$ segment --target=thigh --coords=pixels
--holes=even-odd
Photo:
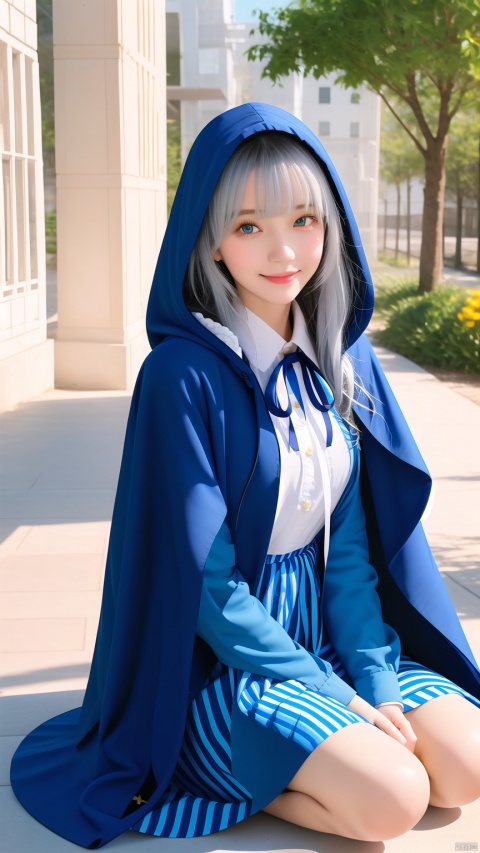
[[[437,697],[410,711],[406,715],[417,737],[415,753],[426,768],[431,781],[431,805],[451,807],[467,804],[480,796],[480,709],[466,699],[454,693]]]
[[[341,730],[332,735],[315,749],[292,779],[287,790],[303,793],[317,801],[331,813],[349,813],[357,830],[362,824],[362,834],[352,837],[366,837],[367,824],[371,829],[370,837],[385,838],[400,834],[413,826],[423,814],[428,804],[430,793],[428,776],[421,762],[407,749],[372,725],[365,723],[359,723]]]
[[[415,756],[399,743],[371,724],[361,722],[334,733],[315,749],[302,765],[289,784],[288,788],[309,794],[326,803],[341,792],[346,793],[350,791],[357,796],[362,797],[367,785],[370,793],[381,792],[392,778],[392,786],[405,780],[409,782],[419,774],[422,778],[424,773],[419,761]]]

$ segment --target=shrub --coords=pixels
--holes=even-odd
[[[423,295],[411,295],[394,303],[385,329],[378,333],[378,338],[382,344],[420,364],[449,369],[480,373],[480,290],[466,291],[458,288],[442,287]]]
[[[418,295],[418,279],[410,278],[404,278],[397,280],[388,275],[375,278],[375,311],[382,314],[389,313],[401,300]]]

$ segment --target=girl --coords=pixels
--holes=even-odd
[[[128,829],[168,837],[188,837],[222,830],[261,810],[312,829],[364,840],[382,840],[403,833],[418,821],[429,803],[445,807],[468,803],[480,795],[480,680],[476,665],[426,544],[419,521],[429,495],[429,476],[364,335],[372,310],[372,286],[354,219],[338,177],[317,138],[298,120],[274,107],[249,103],[217,117],[198,137],[185,166],[158,262],[146,317],[152,352],[141,369],[133,397],[114,512],[98,638],[84,706],[47,722],[25,739],[13,759],[12,782],[18,797],[37,818],[60,834],[92,850]]]

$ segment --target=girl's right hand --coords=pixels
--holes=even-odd
[[[347,707],[351,710],[360,715],[379,728],[402,745],[407,746],[407,740],[399,730],[382,712],[371,705],[356,694]]]

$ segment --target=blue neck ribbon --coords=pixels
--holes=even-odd
[[[305,409],[294,367],[295,362],[300,364],[306,391],[312,405],[322,414],[326,429],[326,447],[331,447],[333,433],[331,421],[328,413],[333,407],[333,398],[327,392],[316,365],[300,349],[285,356],[275,368],[270,377],[265,393],[265,399],[267,407],[270,413],[278,417],[289,417],[289,444],[292,449],[298,451],[299,447],[291,417],[292,407],[289,393],[289,387],[305,415]],[[288,404],[285,409],[281,407],[277,393],[277,383],[280,372],[282,373],[287,391]]]

